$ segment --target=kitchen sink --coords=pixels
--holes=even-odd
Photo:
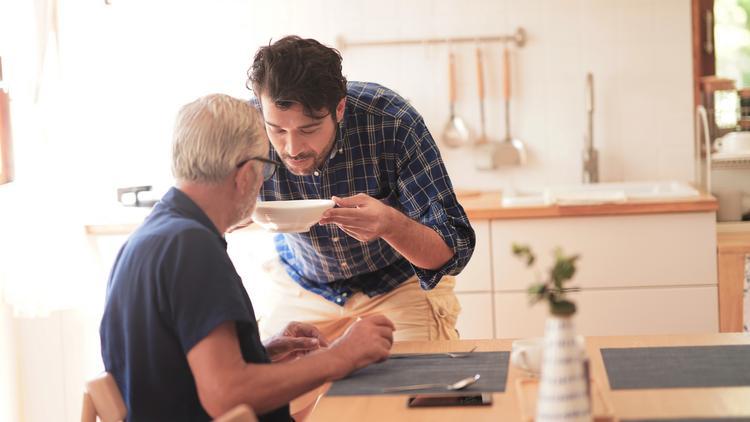
[[[508,190],[503,192],[502,205],[506,207],[517,207],[555,205],[572,205],[616,203],[632,200],[687,198],[699,196],[699,191],[688,184],[681,182],[667,181],[665,182],[640,182],[602,183],[579,185],[552,186],[539,189],[524,189]]]

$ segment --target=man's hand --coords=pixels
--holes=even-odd
[[[395,213],[401,214],[381,201],[361,193],[356,195],[344,198],[333,196],[332,199],[338,207],[327,210],[322,217],[319,224],[335,224],[349,235],[362,242],[367,242],[384,236],[389,232]]]
[[[374,315],[360,319],[350,326],[345,333],[330,346],[329,352],[334,354],[340,362],[335,371],[334,379],[341,379],[353,371],[375,362],[386,360],[393,343],[393,332],[395,327],[389,319],[382,315]]]
[[[264,346],[272,362],[282,362],[292,360],[298,357],[320,348],[328,346],[328,342],[314,326],[309,324],[298,322],[290,322],[281,333],[267,340]]]

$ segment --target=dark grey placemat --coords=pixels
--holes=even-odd
[[[384,362],[372,365],[355,372],[345,379],[334,382],[326,395],[333,396],[395,394],[409,394],[431,392],[445,392],[446,390],[437,388],[395,393],[383,393],[382,388],[387,387],[432,383],[451,383],[478,373],[482,376],[477,382],[461,391],[484,392],[504,392],[507,377],[509,352],[475,352],[463,358],[451,358],[443,354],[425,355],[407,358],[389,359]]]
[[[672,388],[713,387],[750,386],[750,345],[722,345],[715,346],[621,348],[606,348],[600,350],[612,390],[623,389]]]

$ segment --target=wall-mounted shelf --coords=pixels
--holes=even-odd
[[[341,36],[337,37],[336,41],[336,45],[339,50],[354,47],[373,47],[392,46],[415,45],[455,44],[462,43],[487,43],[491,42],[512,43],[519,47],[523,47],[527,40],[526,31],[520,26],[513,34],[489,36],[430,38],[420,39],[402,39],[384,40],[362,41],[354,41],[348,40]]]

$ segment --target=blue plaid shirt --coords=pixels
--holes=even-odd
[[[419,113],[403,98],[391,90],[373,83],[349,82],[344,117],[329,159],[312,175],[296,176],[281,165],[274,177],[264,183],[260,195],[263,201],[282,200],[321,199],[333,196],[345,197],[362,193],[381,200],[418,222],[436,231],[454,252],[454,256],[441,269],[429,270],[415,267],[382,239],[361,242],[349,236],[335,225],[314,225],[308,233],[279,234],[275,238],[275,244],[281,260],[289,275],[304,288],[342,306],[353,293],[360,291],[371,297],[391,291],[416,274],[423,289],[433,289],[444,275],[457,275],[469,261],[475,246],[475,234],[462,207],[457,200],[436,144]],[[271,159],[280,160],[273,148],[270,153]]]

